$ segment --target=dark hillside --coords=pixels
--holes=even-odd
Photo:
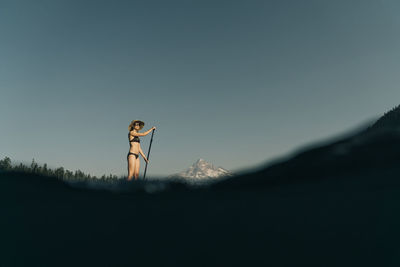
[[[400,105],[397,105],[399,106],[393,108],[389,111],[384,113],[384,115],[379,118],[368,130],[374,130],[383,128],[390,129],[398,129],[400,126]]]
[[[0,173],[0,203],[2,218],[0,226],[0,266],[353,266],[400,266],[400,216],[398,211],[400,206],[400,133],[394,126],[398,116],[386,115],[392,118],[384,123],[391,127],[375,127],[338,141],[304,150],[259,170],[227,179],[206,187],[193,188],[178,182],[153,181],[129,183],[122,181],[116,184],[98,183],[66,183],[59,179],[32,174],[4,171]]]
[[[91,186],[82,184],[78,187],[68,185],[60,180],[19,173],[0,173],[1,233],[1,265],[6,266],[245,266],[396,266],[400,265],[399,224],[400,187],[399,138],[397,134],[385,131],[366,139],[350,139],[335,145],[317,148],[256,173],[230,179],[212,186],[201,189],[192,189],[177,183],[140,183],[98,190]],[[150,194],[148,186],[159,189]]]

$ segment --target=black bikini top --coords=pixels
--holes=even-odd
[[[136,142],[140,143],[140,140],[138,136],[134,136],[134,138],[128,142]]]

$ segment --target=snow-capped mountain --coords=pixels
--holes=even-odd
[[[170,175],[169,178],[175,177],[180,178],[184,178],[187,180],[196,181],[203,180],[207,180],[224,177],[228,176],[232,176],[235,175],[231,172],[221,167],[217,167],[201,158],[200,158],[191,166],[188,169],[178,173]]]

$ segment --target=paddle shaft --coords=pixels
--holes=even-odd
[[[152,132],[150,143],[148,152],[147,159],[149,160],[151,146],[152,144],[153,136],[155,129],[153,129]],[[144,172],[143,180],[145,180],[146,173],[147,169],[147,162],[146,160],[146,164]]]

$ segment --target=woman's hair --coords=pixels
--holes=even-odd
[[[136,123],[139,121],[133,120],[129,125],[128,127],[129,131],[132,131],[134,128],[134,123]],[[140,130],[144,127],[144,122],[139,122],[140,127],[139,131]]]

